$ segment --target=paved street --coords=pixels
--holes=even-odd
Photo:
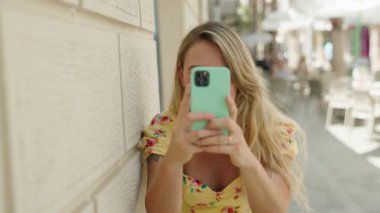
[[[341,125],[334,125],[328,130],[324,127],[325,113],[321,108],[316,98],[309,98],[296,101],[293,108],[288,112],[304,129],[308,138],[307,146],[308,154],[308,159],[305,165],[306,170],[305,179],[307,192],[309,197],[311,206],[315,212],[332,213],[338,212],[351,213],[375,213],[380,212],[380,171],[379,167],[380,147],[380,142],[367,140],[367,131],[361,131],[362,127],[355,127],[352,132]],[[302,212],[293,204],[289,212]]]

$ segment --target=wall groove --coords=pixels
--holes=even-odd
[[[4,211],[4,213],[10,213],[14,212],[14,205],[13,198],[14,196],[12,192],[13,185],[12,178],[12,172],[10,164],[9,148],[8,123],[7,115],[8,115],[7,111],[6,96],[7,98],[6,89],[6,78],[4,70],[3,45],[3,33],[2,24],[3,22],[2,17],[2,12],[0,9],[0,73],[0,169],[1,173],[0,182],[1,180],[0,187],[1,198],[0,203],[2,207],[0,209],[0,213]],[[3,3],[0,1],[0,8],[3,8]]]
[[[121,103],[122,117],[123,133],[123,140],[124,152],[126,152],[129,150],[126,150],[126,141],[127,143],[125,128],[126,130],[125,118],[125,114],[124,97],[124,90],[122,74],[122,65],[121,61],[122,59],[121,46],[120,35],[119,33],[117,37],[118,47],[118,58],[120,77],[120,81],[121,99]]]
[[[138,0],[139,4],[139,11],[140,23],[140,27],[143,28],[143,22],[141,7],[142,7],[141,4],[142,6],[141,1],[143,0]]]

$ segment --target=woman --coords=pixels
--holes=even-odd
[[[295,73],[298,79],[298,81],[300,89],[304,95],[309,95],[310,93],[309,73],[308,66],[307,68],[306,58],[305,56],[301,56]]]
[[[142,145],[148,166],[147,190],[145,203],[148,212],[245,212],[274,213],[287,212],[289,205],[290,196],[294,195],[297,200],[306,205],[302,189],[302,175],[291,164],[298,151],[298,147],[293,135],[296,131],[300,132],[296,124],[277,110],[267,97],[261,77],[256,73],[253,61],[250,57],[249,52],[236,33],[219,23],[206,23],[195,28],[185,37],[179,49],[172,100],[168,110],[156,116],[145,131],[142,141]],[[231,115],[227,118],[214,118],[211,114],[189,112],[190,95],[189,84],[190,69],[195,66],[225,66],[231,70],[231,95],[225,98]],[[205,130],[191,131],[190,127],[192,122],[206,119],[208,123]],[[229,137],[222,136],[220,128],[228,128],[230,133]]]
[[[305,56],[301,56],[299,60],[298,65],[296,71],[296,75],[300,77],[299,78],[303,79],[307,79],[309,73],[306,61],[306,57]]]

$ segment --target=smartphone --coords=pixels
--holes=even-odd
[[[229,111],[228,106],[226,100],[226,96],[230,95],[230,70],[226,67],[194,67],[191,71],[191,89],[190,93],[191,98],[190,109],[191,112],[202,113],[209,113],[213,114],[217,118],[229,116]],[[192,130],[204,129],[208,121],[197,121],[192,124]],[[222,129],[223,135],[227,135],[229,134],[227,129]]]

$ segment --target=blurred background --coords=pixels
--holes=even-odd
[[[332,212],[373,213],[380,212],[380,34],[380,0],[138,0],[0,0],[0,213],[71,212],[92,213],[145,212],[143,205],[145,174],[137,145],[143,129],[154,115],[166,108],[171,95],[176,56],[181,40],[191,28],[207,21],[223,22],[239,34],[248,47],[260,73],[264,79],[271,97],[280,109],[297,121],[306,132],[308,158],[304,161],[306,193],[315,212]],[[289,212],[301,212],[297,204],[293,203]]]

